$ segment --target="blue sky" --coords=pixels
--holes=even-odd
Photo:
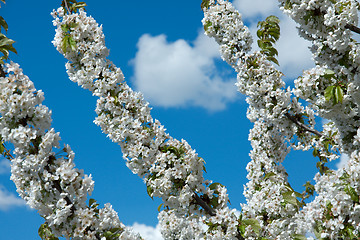
[[[168,130],[173,137],[186,139],[206,162],[207,173],[205,177],[227,186],[231,202],[231,207],[239,209],[241,203],[245,201],[242,195],[243,186],[246,182],[246,165],[249,160],[250,143],[248,141],[248,132],[252,125],[246,118],[247,105],[243,96],[237,92],[235,87],[236,73],[220,60],[216,44],[204,36],[201,21],[203,14],[200,8],[201,0],[167,1],[163,0],[153,1],[142,0],[132,1],[103,1],[87,0],[87,11],[103,26],[107,46],[110,50],[110,59],[122,70],[129,85],[143,92],[153,109],[152,113]],[[60,132],[63,142],[69,144],[75,152],[75,164],[95,179],[95,190],[92,195],[101,205],[110,202],[118,212],[121,221],[143,232],[146,239],[155,240],[160,239],[154,228],[157,223],[157,208],[161,201],[148,198],[144,182],[126,168],[119,146],[111,142],[92,121],[95,117],[95,98],[87,91],[80,88],[68,80],[65,70],[65,60],[51,44],[54,34],[50,12],[61,4],[61,0],[53,1],[43,0],[35,1],[8,1],[7,5],[2,5],[0,12],[9,25],[8,37],[14,40],[18,55],[12,55],[11,59],[19,64],[34,83],[36,88],[45,91],[45,103],[53,112],[53,127]],[[281,37],[278,46],[281,69],[287,77],[288,84],[304,70],[312,66],[310,54],[306,42],[298,38],[294,23],[277,10],[276,0],[235,0],[234,4],[243,14],[244,19],[254,34],[256,30],[256,22],[271,14],[277,14],[282,21],[281,26]],[[0,159],[0,231],[4,240],[38,239],[37,230],[43,221],[34,210],[27,208],[17,196],[14,185],[9,179],[10,175],[9,163]],[[316,160],[309,154],[291,153],[284,164],[289,172],[291,182],[297,190],[302,191],[301,185],[312,178],[316,170],[315,165]]]

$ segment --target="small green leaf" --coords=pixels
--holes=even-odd
[[[0,40],[0,47],[3,46],[8,45],[10,45],[16,42],[12,40],[7,38],[4,38]]]
[[[3,49],[7,49],[5,50],[11,51],[17,54],[17,52],[15,48],[11,45],[7,45],[0,47],[0,50],[2,48]]]
[[[66,33],[68,33],[70,30],[69,26],[66,24],[62,24],[61,27],[62,31]]]
[[[210,189],[212,190],[216,190],[218,186],[225,187],[220,183],[217,182],[213,183],[210,185],[209,186]]]
[[[76,43],[74,39],[70,36],[68,39],[70,48],[74,51],[76,50]]]
[[[336,86],[328,86],[325,90],[324,94],[326,101],[328,101],[333,98],[333,91],[335,87]]]
[[[335,76],[335,72],[329,69],[327,69],[323,72],[325,73],[323,75],[321,75],[327,79],[329,79],[329,80]]]
[[[266,175],[265,173],[264,180],[269,179],[274,176],[277,175],[273,172],[268,172]]]
[[[65,36],[62,40],[61,48],[64,53],[65,53],[68,47],[69,41],[68,40],[69,36]]]
[[[343,100],[343,91],[341,87],[340,86],[336,86],[335,90],[335,94],[333,95],[335,95],[336,103],[340,102],[341,104]]]
[[[292,236],[293,240],[307,240],[307,237],[303,235],[297,234],[293,234]]]
[[[150,186],[147,186],[147,191],[148,195],[152,198],[150,199],[153,199],[153,196],[152,195],[154,191]]]
[[[274,57],[270,56],[271,57],[267,57],[268,60],[273,62],[279,66],[279,64],[278,60]]]
[[[5,31],[8,31],[8,26],[5,20],[1,15],[0,17],[0,26],[4,28]]]
[[[258,221],[259,220],[253,219],[246,219],[242,221],[245,225],[250,226],[251,226],[255,233],[258,234],[260,233],[261,227]]]
[[[4,154],[3,153],[5,149],[2,141],[0,144],[0,154]]]
[[[271,22],[274,23],[279,24],[280,22],[279,18],[273,15],[271,15],[267,17],[266,20],[267,22]]]
[[[58,240],[58,238],[53,235],[50,228],[47,224],[48,223],[45,223],[41,225],[40,226],[38,230],[38,233],[41,239],[44,240]]]
[[[92,198],[90,198],[89,201],[89,207],[91,207],[95,202],[96,204],[96,200]]]
[[[294,196],[292,191],[289,191],[282,193],[283,198],[285,203],[292,204],[290,205],[298,206],[299,201],[297,200],[296,196]]]
[[[162,205],[163,207],[163,203],[159,205],[157,209],[159,213],[161,210]]]
[[[344,190],[351,198],[354,202],[359,203],[359,196],[356,191],[356,190],[349,185],[347,185],[344,189]]]
[[[202,0],[201,7],[201,9],[207,8],[205,9],[209,8],[210,4],[210,1],[208,0]]]
[[[208,21],[204,24],[204,28],[205,32],[207,31],[210,26],[212,26],[212,23],[209,21]]]
[[[5,55],[0,58],[2,59],[7,59],[9,56],[9,51],[5,49],[1,49],[0,47],[0,52],[4,54]]]

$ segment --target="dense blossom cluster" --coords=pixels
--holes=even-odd
[[[282,88],[286,85],[281,78],[282,74],[270,63],[262,53],[258,52],[248,54],[252,41],[249,35],[249,30],[242,23],[240,15],[233,7],[226,7],[232,11],[229,16],[237,16],[236,20],[224,17],[220,22],[215,16],[219,16],[223,10],[217,6],[228,6],[232,3],[221,0],[217,1],[210,1],[209,8],[204,10],[205,15],[203,23],[214,26],[215,30],[205,29],[208,36],[213,37],[220,45],[243,41],[247,44],[239,44],[237,48],[227,46],[231,49],[241,49],[242,55],[230,54],[221,55],[227,62],[231,62],[233,67],[238,73],[238,80],[236,84],[240,92],[248,96],[246,100],[249,104],[247,116],[255,124],[249,136],[253,149],[250,155],[252,160],[247,167],[249,181],[246,186],[244,194],[247,199],[247,204],[242,204],[242,209],[245,215],[250,218],[257,218],[265,231],[264,236],[287,238],[293,230],[289,225],[292,217],[297,212],[297,205],[287,201],[286,196],[295,194],[287,180],[287,174],[281,164],[289,151],[286,139],[291,139],[298,128],[283,115],[289,111],[297,113],[304,111],[300,104],[295,101],[291,104],[291,90]],[[243,33],[247,37],[231,36],[236,38],[230,40],[228,34],[222,33],[232,27],[235,22],[241,22],[237,31]]]
[[[357,26],[359,2],[350,0],[342,0],[338,1],[279,1],[282,6],[282,10],[300,24],[299,30],[302,36],[311,41],[313,45],[312,51],[317,66],[313,69],[304,72],[304,75],[295,81],[295,95],[309,102],[312,108],[316,109],[320,116],[331,121],[331,126],[323,129],[335,133],[337,147],[341,152],[350,155],[349,160],[345,167],[335,171],[326,171],[324,175],[317,174],[315,189],[318,194],[313,202],[309,203],[299,214],[299,228],[305,231],[319,232],[321,238],[337,239],[342,238],[350,239],[359,235],[358,208],[360,190],[358,173],[359,165],[358,153],[359,149],[358,139],[359,127],[359,64],[359,45],[353,40],[349,26]],[[327,97],[332,100],[340,96],[340,101],[329,102]],[[334,94],[329,96],[329,89],[335,89]]]
[[[69,239],[106,239],[103,234],[110,229],[118,228],[122,232],[121,239],[128,239],[128,235],[135,239],[141,239],[129,231],[120,222],[115,211],[108,205],[101,209],[86,206],[87,195],[91,195],[94,185],[91,176],[85,175],[82,170],[76,169],[73,161],[74,153],[68,145],[60,149],[59,144],[60,139],[59,135],[51,126],[51,111],[43,105],[44,95],[42,91],[37,91],[33,84],[16,63],[11,63],[6,65],[7,76],[0,78],[0,133],[3,140],[11,142],[14,146],[14,152],[16,156],[11,162],[11,180],[15,183],[19,195],[46,220],[48,225],[56,236],[63,236]]]
[[[355,179],[345,179],[343,171],[347,171],[346,176],[354,176],[346,170],[333,171],[320,167],[320,172],[316,177],[315,189],[318,194],[315,200],[300,210],[302,205],[297,199],[303,197],[294,191],[287,182],[287,175],[281,164],[289,150],[288,145],[296,149],[306,150],[314,148],[321,161],[329,161],[338,158],[337,151],[351,154],[350,163],[356,168],[358,160],[356,159],[358,144],[358,90],[357,59],[358,45],[352,40],[350,31],[344,29],[357,22],[357,12],[358,2],[352,1],[280,1],[283,10],[299,23],[301,35],[313,42],[312,49],[317,66],[295,81],[295,89],[284,89],[285,83],[281,80],[282,74],[267,59],[263,52],[248,53],[251,41],[248,34],[243,34],[242,38],[230,39],[232,28],[236,24],[238,33],[248,33],[247,28],[241,24],[241,16],[231,7],[229,2],[222,0],[210,1],[205,9],[204,26],[207,35],[214,38],[223,49],[231,49],[232,53],[222,52],[222,56],[238,73],[237,85],[240,92],[248,96],[249,107],[247,116],[255,124],[249,136],[253,149],[250,155],[252,160],[247,167],[249,181],[244,192],[248,203],[241,206],[246,216],[258,219],[263,229],[263,236],[272,239],[291,239],[297,234],[309,232],[317,233],[322,238],[336,239],[341,236],[350,237],[349,233],[343,233],[350,230],[354,236],[358,233],[358,224],[354,218],[357,207],[359,187]],[[307,119],[308,129],[314,129],[316,114],[332,121],[325,125],[322,133],[311,131],[306,132],[297,121]],[[298,98],[308,101],[311,105],[302,108]],[[229,11],[228,16],[219,20],[220,16]],[[327,89],[335,89],[332,96]],[[238,42],[237,48],[231,44]],[[345,231],[344,223],[349,228]],[[291,94],[296,95],[292,100]],[[334,104],[328,102],[333,99]],[[235,21],[233,16],[238,16]],[[325,221],[325,226],[320,224]],[[316,133],[314,137],[311,133]]]

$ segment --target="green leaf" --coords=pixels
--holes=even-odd
[[[253,219],[246,219],[242,221],[245,225],[250,226],[251,226],[255,233],[258,234],[260,233],[261,227],[258,221],[259,220]]]
[[[335,72],[329,69],[327,69],[323,72],[325,73],[323,75],[321,75],[327,79],[329,79],[329,80],[335,76]]]
[[[68,47],[69,41],[68,40],[69,36],[65,36],[62,40],[61,48],[64,53],[65,53]]]
[[[84,2],[78,2],[80,3],[76,3],[74,7],[78,9],[86,7],[88,5]]]
[[[92,198],[90,198],[89,201],[89,207],[91,207],[95,202],[96,204],[96,200]]]
[[[147,186],[147,193],[151,198],[153,201],[153,196],[152,195],[154,191],[150,186]]]
[[[214,196],[213,197],[210,201],[210,205],[214,207],[212,208],[217,208],[219,205],[218,197]]]
[[[307,237],[303,235],[297,234],[293,234],[292,236],[293,240],[307,240]]]
[[[5,31],[8,31],[8,26],[5,20],[1,15],[0,17],[0,26],[4,28]]]
[[[5,149],[3,144],[1,141],[0,146],[0,154],[4,154],[3,153]]]
[[[70,30],[69,26],[66,24],[62,24],[61,27],[62,31],[66,33]]]
[[[261,39],[264,37],[264,30],[263,32],[260,28],[258,31],[257,29],[257,36],[260,40]]]
[[[15,48],[11,45],[7,45],[0,47],[0,50],[2,48],[3,49],[7,49],[5,50],[11,51],[17,54],[17,52]]]
[[[279,66],[279,64],[278,60],[274,57],[269,57],[267,58],[268,60],[273,62]]]
[[[210,189],[212,190],[216,190],[218,186],[225,187],[220,183],[217,182],[213,183],[210,185],[209,186]]]
[[[163,203],[159,205],[157,209],[159,213],[161,210],[162,205],[163,207]]]
[[[7,59],[9,56],[9,51],[5,49],[0,48],[0,52],[4,54],[5,55],[0,58],[2,59]]]
[[[212,23],[209,21],[208,21],[204,24],[204,28],[205,32],[207,31],[210,26],[212,26]]]
[[[207,8],[205,9],[209,8],[210,4],[210,1],[208,0],[203,0],[201,4],[201,9]]]
[[[292,204],[290,205],[298,206],[299,202],[296,197],[297,196],[293,196],[293,191],[289,191],[282,193],[283,198],[285,203]]]
[[[357,203],[359,203],[359,196],[354,188],[353,188],[349,185],[347,185],[344,189],[345,192],[351,197],[352,201],[353,201]]]
[[[243,225],[238,225],[238,229],[242,236],[243,235],[245,234],[245,226]]]
[[[265,173],[264,180],[271,178],[271,177],[277,175],[273,172],[268,172],[266,175]]]
[[[328,86],[325,90],[324,94],[326,101],[328,101],[333,98],[333,91],[335,87],[336,86]]]
[[[74,39],[70,36],[68,39],[70,48],[74,51],[76,50],[76,43]]]
[[[343,99],[343,91],[341,87],[340,86],[336,86],[334,96],[335,94],[336,103],[338,103],[338,102],[342,103]]]
[[[8,38],[4,38],[0,40],[0,47],[3,46],[8,45],[10,45],[16,42]]]
[[[47,224],[48,223],[45,223],[41,225],[40,226],[38,230],[38,233],[41,239],[44,240],[58,240],[58,238],[53,235],[50,228]]]
[[[273,15],[271,15],[267,17],[266,20],[268,22],[276,23],[279,24],[280,22],[279,18]]]

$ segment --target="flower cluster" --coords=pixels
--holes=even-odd
[[[288,14],[300,25],[299,29],[300,35],[313,42],[312,51],[317,67],[304,72],[303,76],[295,80],[295,88],[293,92],[296,96],[309,102],[311,107],[317,111],[320,116],[329,120],[329,124],[324,125],[324,134],[318,142],[330,143],[328,139],[332,139],[332,151],[336,148],[342,153],[348,154],[350,158],[344,168],[333,171],[327,169],[315,177],[315,189],[318,195],[313,202],[309,203],[298,215],[298,229],[304,232],[309,231],[314,232],[319,238],[340,239],[338,238],[352,239],[359,235],[358,211],[359,195],[358,177],[359,159],[358,155],[359,149],[359,98],[359,46],[352,38],[351,27],[357,25],[358,19],[358,2],[350,0],[331,1],[279,1],[284,12]],[[325,156],[327,154],[318,157],[335,158],[332,154]]]
[[[307,149],[312,145],[310,133],[303,133],[300,139],[296,139],[294,143],[290,141],[301,129],[289,119],[286,115],[302,116],[306,114],[310,126],[314,125],[314,111],[310,108],[303,108],[296,98],[291,99],[291,92],[290,88],[284,90],[285,84],[282,79],[283,74],[273,66],[264,53],[260,52],[248,53],[252,42],[248,29],[243,24],[239,13],[232,7],[230,2],[222,0],[210,1],[208,7],[203,9],[205,16],[203,20],[206,35],[214,38],[223,49],[230,49],[234,52],[230,55],[225,51],[221,51],[223,59],[227,61],[235,70],[238,74],[237,86],[239,91],[247,96],[246,100],[249,105],[247,116],[255,124],[249,136],[253,149],[250,154],[252,161],[246,166],[249,173],[247,177],[250,181],[246,185],[244,194],[247,199],[247,203],[242,205],[242,209],[246,217],[258,220],[261,226],[263,237],[280,237],[285,240],[293,233],[292,219],[300,207],[300,203],[297,198],[299,194],[292,189],[287,180],[287,173],[281,164],[289,151],[289,144],[298,149]],[[236,31],[238,35],[231,34]],[[237,16],[235,21],[233,16]]]
[[[7,76],[0,78],[0,134],[1,138],[13,144],[16,157],[11,162],[11,180],[15,183],[18,193],[27,203],[31,207],[37,210],[41,216],[45,219],[53,234],[58,237],[63,236],[69,239],[108,239],[105,234],[113,229],[118,229],[120,239],[138,239],[142,239],[130,231],[120,222],[115,211],[108,204],[102,209],[86,205],[87,195],[91,195],[94,185],[91,176],[85,175],[82,170],[75,168],[74,159],[74,153],[68,145],[60,150],[59,146],[60,136],[51,126],[51,111],[43,105],[44,95],[42,91],[37,91],[29,78],[22,71],[18,64],[12,62],[6,65]]]

